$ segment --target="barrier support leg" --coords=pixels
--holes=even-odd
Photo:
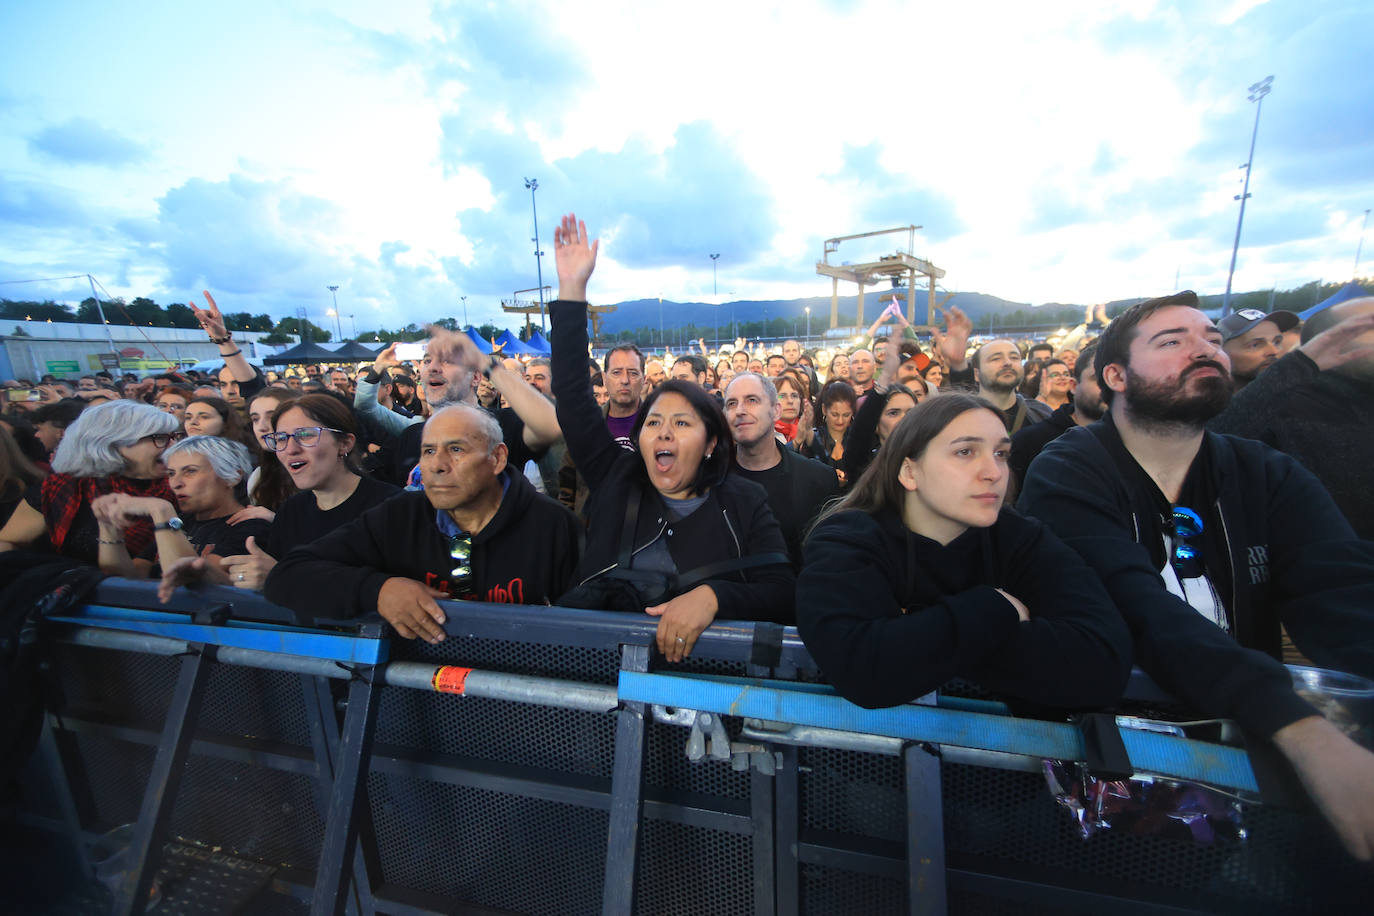
[[[602,911],[604,916],[628,916],[633,910],[642,818],[644,765],[647,741],[645,703],[624,702],[617,714],[614,763]],[[621,670],[648,672],[650,648],[646,645],[624,645],[622,649]]]
[[[799,805],[798,747],[783,745],[780,749],[781,763],[774,778],[775,804],[775,825],[774,846],[776,858],[775,874],[776,890],[776,912],[782,916],[800,913],[798,843]]]
[[[67,758],[63,753],[49,715],[44,715],[37,752],[39,765],[48,781],[50,789],[59,809],[65,832],[65,840],[82,877],[90,877],[93,873],[85,842],[82,838],[82,817],[72,787]]]
[[[320,811],[327,813],[339,757],[339,731],[330,679],[303,674],[300,678],[303,699],[312,748],[319,772],[314,788],[317,804]],[[359,839],[353,852],[352,891],[345,896],[345,916],[374,916],[375,908],[372,890],[380,873],[373,858],[364,853],[375,848],[368,811],[363,810],[359,828]]]
[[[129,851],[128,868],[122,879],[113,912],[117,914],[139,914],[144,912],[157,865],[156,852],[164,836],[183,774],[211,664],[212,647],[192,645],[190,654],[183,658],[143,800]]]
[[[348,707],[338,752],[311,908],[311,916],[336,916],[343,911],[348,883],[351,877],[362,811],[366,808],[366,780],[377,718],[380,675],[376,668],[363,668],[356,672],[348,693]]]
[[[947,911],[945,857],[940,762],[938,757],[916,744],[910,744],[903,749],[908,819],[907,849],[909,906],[912,916],[943,916]]]

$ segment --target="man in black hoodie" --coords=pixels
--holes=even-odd
[[[507,450],[498,421],[477,407],[457,405],[441,409],[425,424],[420,446],[420,468],[425,491],[401,493],[319,540],[292,550],[271,572],[263,590],[267,598],[307,617],[348,617],[378,611],[402,637],[442,642],[445,616],[435,599],[463,599],[496,603],[547,604],[566,590],[578,559],[581,526],[574,515],[555,501],[537,493],[523,475],[506,467]]]
[[[1305,655],[1324,666],[1374,677],[1374,545],[1358,539],[1318,481],[1294,460],[1260,443],[1206,432],[1203,425],[1226,406],[1233,385],[1218,329],[1197,307],[1197,295],[1189,292],[1137,304],[1114,321],[1099,339],[1095,365],[1109,413],[1100,423],[1068,431],[1046,447],[1027,473],[1019,508],[1046,523],[1096,570],[1131,628],[1136,662],[1172,693],[1205,715],[1233,718],[1249,731],[1270,741],[1288,760],[1351,854],[1363,860],[1374,858],[1374,754],[1358,746],[1296,694],[1289,673],[1278,662],[1281,623]]]

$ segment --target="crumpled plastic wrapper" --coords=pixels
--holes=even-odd
[[[1167,838],[1208,846],[1221,842],[1237,842],[1245,839],[1246,834],[1242,820],[1243,806],[1239,800],[1218,791],[1196,784],[1137,775],[1128,780],[1105,780],[1092,777],[1081,763],[1045,759],[1043,765],[1048,786],[1057,803],[1070,813],[1082,837],[1087,839],[1103,831]]]

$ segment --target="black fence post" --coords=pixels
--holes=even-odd
[[[904,779],[907,808],[907,853],[909,910],[912,916],[943,916],[947,911],[945,850],[941,774],[941,762],[938,756],[920,744],[912,743],[903,748]],[[924,705],[936,705],[936,696],[932,693],[916,701]]]
[[[182,659],[177,682],[169,707],[129,851],[128,868],[122,879],[114,908],[115,914],[138,914],[144,912],[158,862],[157,850],[167,827],[184,770],[208,676],[213,648],[193,643],[191,653]]]
[[[796,746],[782,746],[779,750],[781,761],[774,778],[775,806],[775,823],[774,842],[776,861],[775,876],[776,912],[784,916],[800,912],[799,876],[799,820],[800,816],[798,750]]]
[[[625,702],[617,712],[612,790],[602,904],[603,916],[629,915],[633,911],[643,809],[644,764],[647,744],[646,703]],[[621,652],[621,670],[647,672],[649,667],[650,649],[648,645],[623,645]]]
[[[338,752],[311,908],[311,916],[337,916],[343,909],[348,882],[353,872],[354,853],[363,811],[366,806],[366,782],[379,704],[380,670],[373,667],[363,667],[356,670],[348,691],[348,707]]]

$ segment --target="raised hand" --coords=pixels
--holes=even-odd
[[[392,342],[377,354],[372,364],[374,372],[380,374],[384,371],[398,366],[402,363],[396,357],[395,353],[398,342]]]
[[[585,222],[577,220],[575,214],[569,213],[563,217],[554,234],[556,267],[559,279],[559,299],[582,302],[586,301],[586,285],[594,269],[599,248],[599,240],[589,240]]]
[[[209,291],[203,291],[207,304],[207,309],[200,309],[192,298],[188,300],[188,304],[201,326],[210,338],[221,338],[229,336],[222,315]]]
[[[1316,335],[1300,347],[1300,351],[1313,360],[1322,371],[1331,370],[1356,360],[1367,360],[1374,356],[1374,342],[1361,340],[1362,336],[1374,328],[1374,313],[1349,318]]]
[[[937,352],[951,371],[961,371],[967,367],[967,354],[968,341],[973,329],[972,322],[964,312],[956,306],[938,310],[946,319],[946,328],[943,332],[936,326],[931,329]]]

